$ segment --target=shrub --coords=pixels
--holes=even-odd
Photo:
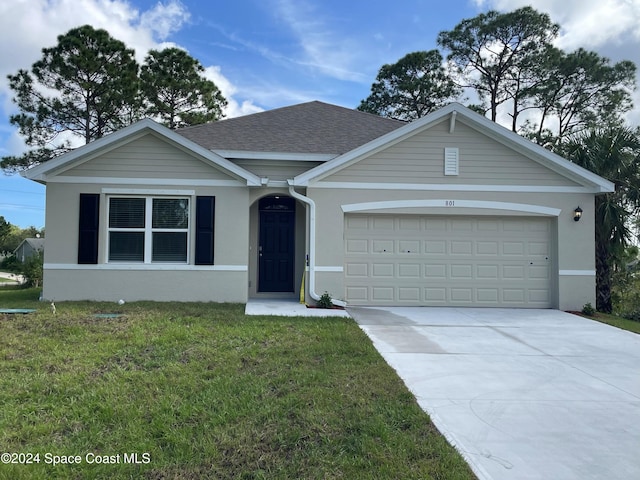
[[[22,264],[15,255],[11,255],[6,257],[0,261],[0,269],[7,272],[16,273],[20,273],[22,269],[23,265]]]
[[[622,313],[622,317],[626,319],[638,322],[640,322],[640,312],[639,308],[634,310]]]
[[[43,272],[43,252],[37,252],[25,261],[22,269],[22,273],[25,278],[25,286],[30,287],[38,287],[42,284]]]
[[[584,315],[593,316],[596,312],[595,308],[590,304],[592,303],[588,303],[584,305],[582,309],[582,312]]]
[[[317,307],[322,308],[328,309],[332,308],[333,304],[331,295],[327,292],[325,291],[317,302]]]

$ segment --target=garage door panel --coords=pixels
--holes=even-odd
[[[375,278],[385,277],[392,278],[394,277],[394,264],[390,263],[389,264],[383,263],[376,263],[372,265],[372,277]]]
[[[502,265],[502,275],[503,279],[508,279],[512,280],[517,279],[525,279],[525,265]]]
[[[477,299],[478,303],[484,303],[495,304],[499,302],[500,298],[499,288],[479,288],[477,291]]]
[[[392,253],[395,251],[394,244],[394,240],[388,240],[385,239],[381,240],[372,240],[372,253]]]
[[[503,221],[502,229],[506,232],[525,232],[527,229],[525,220],[519,219],[510,219]]]
[[[428,240],[424,241],[424,251],[426,254],[439,255],[447,253],[447,245],[446,241],[442,240]]]
[[[552,298],[551,241],[551,221],[546,218],[497,217],[477,218],[466,217],[454,218],[402,215],[354,215],[345,217],[345,280],[347,301],[352,304],[409,305],[516,306],[538,308],[551,307]]]
[[[529,302],[534,303],[543,304],[547,304],[549,301],[549,291],[545,289],[538,289],[540,290],[533,289],[529,289],[528,294],[529,292]]]
[[[405,216],[399,219],[399,231],[410,231],[417,232],[421,230],[421,221],[420,217],[413,218]]]
[[[525,289],[510,288],[506,288],[502,290],[502,297],[503,303],[518,304],[524,304],[526,295]]]
[[[410,278],[418,281],[421,277],[421,264],[398,264],[398,277],[402,279],[403,278]]]
[[[454,240],[450,242],[450,248],[449,250],[451,255],[472,255],[473,251],[473,242],[469,240],[462,241],[460,240]]]
[[[525,251],[525,245],[524,241],[502,241],[502,254],[505,256],[520,256],[524,255]]]
[[[476,255],[482,255],[497,256],[499,253],[499,241],[478,241],[475,243],[476,247]]]
[[[425,280],[439,280],[447,278],[447,264],[425,264],[424,267],[425,276]]]
[[[476,278],[480,280],[499,280],[499,265],[477,265],[477,271]]]
[[[370,218],[374,219],[373,220],[373,229],[379,231],[387,231],[394,232],[395,220],[393,217],[383,216],[375,216]]]
[[[404,302],[420,302],[421,298],[420,292],[420,288],[416,287],[399,287],[398,290],[398,297],[399,301]]]
[[[439,305],[447,302],[447,296],[446,294],[447,290],[442,287],[428,287],[424,289],[424,294],[425,304],[435,304]]]
[[[407,253],[420,254],[420,240],[399,240],[398,245],[399,253]]]
[[[355,263],[351,262],[346,264],[345,269],[345,273],[346,277],[351,278],[368,278],[369,265],[366,263]]]
[[[375,302],[392,302],[396,301],[394,293],[395,287],[388,287],[372,287],[372,300]]]
[[[501,223],[495,219],[477,219],[477,229],[481,232],[485,232],[489,231],[491,232],[495,232],[499,231]]]
[[[549,256],[549,246],[547,242],[535,242],[531,241],[533,242],[529,242],[529,254],[533,256],[539,255],[540,256]]]
[[[471,304],[473,300],[473,292],[472,288],[464,288],[454,287],[450,289],[450,298],[451,302],[459,305],[467,303],[467,304]]]
[[[369,252],[369,241],[365,239],[349,239],[346,243],[346,255],[353,254],[361,254]]]
[[[348,297],[352,303],[357,304],[362,302],[366,303],[370,300],[370,296],[368,293],[368,288],[365,286],[351,286],[346,288],[347,299]]]
[[[549,268],[545,265],[541,265],[539,266],[530,266],[528,270],[529,271],[528,275],[529,279],[537,279],[548,280],[550,276]]]
[[[454,280],[469,280],[473,279],[473,265],[462,265],[451,265],[450,278]]]
[[[472,219],[450,219],[450,230],[454,232],[472,232],[474,225]]]

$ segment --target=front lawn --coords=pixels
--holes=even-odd
[[[37,302],[37,290],[0,290],[0,308],[38,308],[36,314],[0,316],[0,453],[15,452],[15,461],[34,460],[39,453],[39,464],[0,464],[0,478],[105,478],[190,479],[225,478],[252,479],[468,479],[475,478],[464,460],[441,436],[392,369],[383,360],[364,333],[349,319],[331,318],[245,317],[242,305],[179,303],[137,303],[125,304],[78,302],[58,303],[55,317],[46,303]],[[51,464],[55,460],[76,461],[80,464]],[[107,313],[121,314],[108,319],[94,316]]]
[[[593,315],[588,317],[588,318],[619,328],[630,331],[635,333],[640,334],[640,321],[630,320],[616,315],[597,312]]]

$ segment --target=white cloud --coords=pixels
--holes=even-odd
[[[173,0],[164,4],[159,4],[151,10],[141,13],[128,2],[124,0],[15,0],[0,3],[0,44],[12,47],[0,49],[0,94],[7,94],[6,75],[15,72],[21,68],[27,69],[40,58],[42,48],[53,46],[57,43],[57,37],[78,26],[87,24],[108,30],[111,36],[122,41],[130,48],[135,49],[137,59],[141,62],[148,50],[159,46],[158,40],[163,40],[183,24],[189,16],[187,10],[179,1]]]
[[[301,0],[278,0],[275,5],[276,14],[289,28],[296,36],[305,55],[295,62],[302,66],[309,67],[331,77],[341,80],[361,82],[370,80],[354,67],[359,50],[351,39],[333,31],[328,21],[323,20],[322,15],[317,11],[317,7]]]
[[[566,51],[572,51],[579,48],[595,51],[615,62],[623,60],[631,60],[640,68],[640,0],[565,0],[561,2],[556,0],[473,0],[478,7],[509,11],[529,5],[539,11],[549,14],[552,21],[560,25],[561,29],[556,45]],[[640,90],[634,93],[635,109],[627,115],[627,120],[633,125],[640,125]],[[640,89],[640,77],[637,84]]]
[[[264,110],[253,103],[253,100],[246,100],[240,103],[232,96],[237,93],[237,87],[223,75],[219,66],[210,66],[205,68],[204,76],[215,83],[220,90],[223,96],[227,99],[228,105],[224,110],[225,118],[231,118],[259,112]]]
[[[179,30],[185,22],[189,21],[190,14],[186,7],[179,1],[175,0],[165,4],[159,3],[152,9],[142,13],[140,20],[140,25],[145,28],[155,32],[159,39],[164,40],[171,34]]]
[[[630,35],[635,41],[640,41],[640,0],[564,0],[560,2],[556,0],[475,0],[476,5],[503,11],[509,11],[529,5],[539,11],[548,13],[553,21],[560,24],[562,28],[558,42],[558,46],[567,50],[571,50],[581,47],[591,49],[596,49],[610,42],[616,43],[621,41],[622,37]]]
[[[11,102],[12,94],[5,76],[16,73],[20,69],[27,69],[40,58],[42,49],[56,45],[57,37],[78,26],[88,24],[96,28],[106,29],[113,37],[122,41],[136,52],[136,59],[141,63],[150,49],[161,49],[179,45],[170,41],[170,36],[180,30],[190,20],[190,13],[185,5],[178,0],[171,0],[159,2],[149,10],[141,11],[126,0],[14,0],[0,2],[0,44],[12,47],[0,49],[0,116],[6,119],[16,108]],[[222,90],[229,103],[225,113],[229,117],[253,113],[261,110],[250,100],[239,102],[232,97],[238,90],[221,72],[220,67],[209,66],[206,73]],[[26,148],[15,131],[8,137],[2,150],[15,155]]]

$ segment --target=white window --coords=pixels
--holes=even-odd
[[[109,197],[108,208],[108,262],[138,262],[143,263],[162,262],[187,263],[189,256],[189,198],[163,197]]]

